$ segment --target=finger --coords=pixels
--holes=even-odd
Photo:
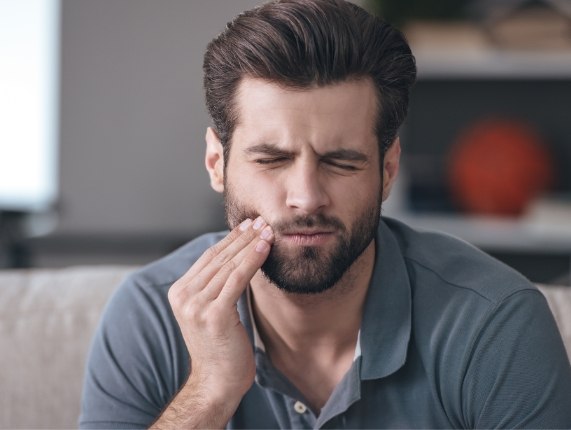
[[[252,219],[246,219],[221,240],[212,246],[202,254],[188,270],[185,274],[180,277],[169,289],[169,300],[177,302],[185,302],[190,292],[190,287],[198,275],[210,261],[235,241],[238,237],[244,233],[252,222]]]
[[[225,250],[228,246],[235,242],[238,237],[242,236],[244,232],[247,232],[248,228],[252,223],[251,219],[247,218],[242,223],[237,226],[227,235],[221,240],[212,246],[206,251],[201,256],[189,269],[181,278],[182,282],[187,278],[191,279],[199,272],[214,258],[221,252]]]
[[[241,260],[241,251],[252,243],[260,233],[260,229],[266,225],[262,218],[258,217],[246,230],[224,249],[212,258],[192,280],[192,282],[202,286],[201,291],[219,271],[227,264],[232,261],[231,266],[239,264]]]
[[[232,259],[227,262],[212,278],[208,284],[201,292],[205,301],[208,301],[216,299],[235,270],[244,270],[239,266],[249,263],[244,261],[252,251],[258,246],[262,246],[262,255],[265,250],[265,244],[259,245],[257,244],[262,241],[271,246],[274,238],[272,230],[270,226],[266,226],[258,236],[244,248]],[[242,279],[246,286],[257,271],[261,266],[267,257],[268,256],[260,257],[260,261],[247,273],[251,272],[251,276],[246,278]]]
[[[260,233],[260,229],[266,225],[262,218],[258,217],[253,223],[243,223],[239,229],[240,231],[234,239],[230,241],[220,250],[216,245],[207,250],[204,260],[207,263],[201,263],[197,269],[193,266],[177,283],[179,288],[185,289],[190,294],[195,294],[203,290],[210,282],[215,275],[230,261],[234,259],[233,265],[239,264],[240,258],[236,259],[242,250],[255,240]]]
[[[224,307],[230,306],[234,307],[247,286],[255,274],[261,267],[268,256],[271,248],[271,244],[268,240],[258,239],[248,251],[238,266],[230,273],[219,294],[216,300]]]
[[[206,250],[201,256],[180,279],[184,283],[189,280],[195,279],[197,275],[205,269],[205,267],[212,263],[214,259],[219,258],[223,261],[227,259],[237,252],[251,241],[253,237],[250,231],[250,227],[253,223],[251,219],[245,219],[240,225],[236,227],[223,239]],[[225,253],[222,257],[218,257],[223,253]]]

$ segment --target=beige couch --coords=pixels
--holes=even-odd
[[[80,396],[85,359],[91,336],[105,302],[124,276],[134,268],[128,267],[79,267],[54,270],[0,271],[0,428],[76,428],[80,404]],[[548,299],[565,340],[568,353],[571,359],[571,288],[557,287],[542,288]]]
[[[114,289],[132,267],[80,267],[52,270],[0,271],[0,428],[76,428],[80,405],[80,397],[85,359],[92,334],[103,306]]]

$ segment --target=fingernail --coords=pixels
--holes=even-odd
[[[270,226],[266,226],[262,231],[260,237],[262,239],[267,240],[271,238],[272,234],[272,230]]]
[[[241,231],[245,231],[249,227],[252,222],[252,220],[248,218],[247,218],[240,224],[239,228]]]
[[[269,248],[269,244],[266,241],[262,240],[256,244],[255,250],[260,253],[266,252]]]
[[[254,230],[259,230],[262,226],[264,223],[264,221],[260,215],[255,221],[253,227]]]

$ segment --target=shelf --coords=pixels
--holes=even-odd
[[[435,214],[415,214],[408,212],[398,212],[384,211],[384,214],[400,220],[415,228],[426,230],[437,230],[460,238],[476,246],[489,251],[529,252],[571,254],[571,220],[567,221],[552,222],[547,220],[543,221],[525,218],[517,219]]]
[[[414,51],[417,63],[419,79],[571,79],[571,52],[567,51],[557,52],[539,52],[535,53],[485,49],[463,50],[450,50],[446,51],[438,50],[421,49]]]
[[[419,79],[571,79],[571,42],[566,32],[552,34],[551,44],[540,47],[541,45],[527,47],[503,46],[493,41],[489,31],[476,23],[467,22],[445,23],[415,21],[408,23],[404,30],[417,61]],[[548,23],[542,23],[544,30],[537,34],[544,36],[549,33],[546,29],[553,26]],[[533,26],[532,30],[522,32],[530,37],[537,32],[537,28]]]

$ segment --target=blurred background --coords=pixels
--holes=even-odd
[[[201,63],[206,44],[239,12],[259,4],[259,0],[0,0],[0,267],[62,267],[80,264],[145,264],[202,233],[224,228],[222,198],[210,189],[203,163],[205,128],[210,124],[203,103]],[[506,262],[536,282],[569,283],[571,258],[571,2],[567,0],[364,0],[354,1],[395,23],[407,35],[417,59],[419,78],[412,96],[409,116],[400,133],[403,146],[402,175],[383,212],[422,228],[439,229],[461,237]]]

